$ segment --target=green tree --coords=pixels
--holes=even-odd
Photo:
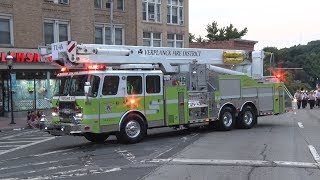
[[[218,28],[218,25],[216,21],[215,21],[210,24],[207,25],[206,29],[207,33],[206,37],[208,38],[208,41],[222,41],[232,39],[242,38],[248,31],[247,27],[240,31],[231,24],[228,26],[220,28]]]
[[[189,42],[194,42],[196,38],[195,39],[195,34],[189,33]]]

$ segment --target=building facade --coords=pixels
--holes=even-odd
[[[25,110],[33,110],[50,108],[50,103],[44,99],[50,99],[57,89],[54,84],[56,80],[55,75],[60,68],[51,64],[50,62],[41,60],[38,51],[38,47],[61,41],[72,40],[84,43],[149,46],[160,47],[189,47],[188,36],[188,0],[30,0],[26,1],[14,0],[0,0],[0,115],[4,115],[11,111],[10,100],[9,77],[12,77],[13,107],[14,112]],[[11,76],[9,74],[6,58],[9,53],[14,57]]]

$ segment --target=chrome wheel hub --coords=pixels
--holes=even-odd
[[[223,122],[226,127],[227,127],[231,126],[233,119],[232,114],[229,112],[225,112],[223,115]]]
[[[132,120],[128,122],[125,128],[125,131],[128,136],[128,137],[133,138],[137,137],[140,133],[141,129],[140,125],[137,121],[133,120]]]

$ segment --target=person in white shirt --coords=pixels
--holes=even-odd
[[[298,90],[297,90],[294,95],[294,97],[297,101],[297,105],[298,109],[300,109],[302,100],[301,97],[301,92]]]
[[[308,96],[309,106],[310,104],[310,109],[314,109],[313,108],[315,104],[316,97],[314,91],[311,91]]]

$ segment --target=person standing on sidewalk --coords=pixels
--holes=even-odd
[[[316,95],[316,107],[317,105],[319,109],[320,105],[320,88],[318,88],[315,95]]]
[[[294,97],[297,101],[297,106],[299,110],[301,106],[301,92],[298,90],[297,90],[294,95]]]
[[[310,104],[310,109],[314,109],[313,108],[315,104],[316,97],[314,91],[311,91],[308,96],[309,106]]]

